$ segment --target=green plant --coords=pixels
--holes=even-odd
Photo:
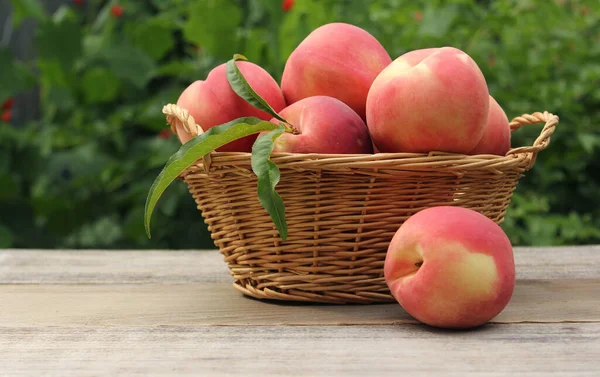
[[[503,226],[515,245],[549,245],[595,243],[600,242],[600,179],[599,172],[600,136],[598,129],[600,110],[600,3],[594,0],[518,1],[514,0],[480,1],[469,0],[431,1],[386,0],[374,2],[342,0],[298,0],[282,9],[282,2],[270,0],[183,0],[113,1],[85,0],[83,5],[70,3],[49,14],[38,0],[13,0],[13,27],[18,28],[27,17],[38,21],[34,46],[38,57],[32,61],[17,61],[7,49],[0,46],[0,103],[15,95],[17,106],[22,92],[32,87],[40,94],[40,118],[14,125],[0,123],[0,247],[147,248],[194,248],[213,247],[208,232],[184,183],[173,184],[158,204],[151,240],[146,237],[142,223],[146,193],[165,162],[180,146],[176,138],[168,135],[161,109],[164,104],[174,103],[183,89],[196,79],[204,79],[208,71],[240,51],[279,80],[288,54],[311,30],[327,22],[342,21],[359,25],[375,35],[394,58],[407,51],[418,48],[447,45],[458,47],[472,56],[484,72],[491,92],[510,118],[532,111],[548,110],[562,117],[549,149],[540,154],[533,170],[520,182]],[[536,125],[513,135],[513,146],[530,144],[540,131]],[[118,18],[111,10],[116,4],[123,9]]]

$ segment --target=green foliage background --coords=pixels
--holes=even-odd
[[[12,0],[14,27],[29,17],[38,20],[33,62],[17,61],[7,49],[0,49],[0,101],[34,87],[40,93],[41,117],[23,124],[0,124],[0,247],[87,248],[196,248],[213,247],[205,225],[183,183],[174,184],[164,196],[153,219],[153,239],[146,239],[142,222],[144,204],[149,187],[169,156],[180,146],[175,137],[159,137],[166,124],[160,110],[164,104],[176,101],[180,92],[194,80],[204,79],[209,71],[238,52],[264,67],[279,81],[287,56],[310,31],[327,22],[342,21],[358,25],[377,37],[393,58],[412,49],[449,45],[463,49],[475,59],[486,76],[490,91],[511,118],[524,113],[547,110],[559,115],[561,121],[549,149],[541,153],[532,171],[520,182],[503,226],[515,245],[548,245],[600,243],[600,134],[600,2],[593,0],[402,1],[296,0],[291,10],[283,12],[280,0],[177,0],[119,1],[124,10],[122,17],[112,17],[111,8],[117,2],[85,0],[83,5],[69,3],[50,15],[39,0]],[[513,146],[531,144],[541,127],[531,126],[513,134]]]

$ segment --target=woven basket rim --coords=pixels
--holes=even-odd
[[[369,154],[331,154],[276,152],[272,153],[271,160],[277,164],[285,163],[289,166],[311,169],[326,169],[387,168],[391,167],[415,170],[422,170],[430,171],[441,167],[445,170],[460,176],[466,170],[478,169],[490,171],[501,174],[501,170],[518,167],[526,171],[533,167],[538,153],[549,145],[551,136],[554,132],[559,121],[559,117],[547,111],[526,114],[516,117],[509,123],[511,134],[525,125],[544,123],[541,133],[530,146],[512,147],[504,156],[488,154],[471,155],[458,153],[435,151],[424,153],[409,153],[405,152],[395,153],[381,152]],[[196,168],[200,168],[206,172],[210,172],[214,162],[230,165],[246,165],[250,164],[252,152],[225,152],[213,151],[198,160],[182,173],[181,178]],[[177,121],[181,122],[184,131],[194,136],[203,133],[202,128],[196,124],[193,117],[188,110],[174,104],[166,104],[162,110],[173,133],[177,134],[179,130],[176,126]]]
[[[510,120],[509,126],[512,133],[526,125],[545,123],[538,137],[531,146],[511,147],[505,156],[486,154],[471,155],[467,154],[437,151],[418,153],[396,152],[397,153],[381,152],[369,154],[329,154],[307,153],[273,152],[272,157],[299,157],[312,160],[333,159],[350,160],[354,159],[365,160],[373,160],[419,158],[440,156],[456,158],[471,158],[493,160],[512,158],[519,154],[536,154],[547,147],[559,121],[559,116],[545,111],[528,114],[523,114]],[[177,135],[176,119],[181,122],[184,130],[194,136],[204,132],[200,126],[196,124],[193,117],[188,110],[175,104],[166,104],[161,111],[166,115],[166,120],[173,133]],[[209,156],[216,157],[243,156],[251,156],[251,152],[226,152],[212,151]]]

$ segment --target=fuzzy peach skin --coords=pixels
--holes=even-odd
[[[299,135],[284,133],[275,140],[273,152],[306,153],[335,154],[369,154],[373,152],[372,145],[366,126],[360,117],[348,106],[335,98],[324,96],[313,96],[298,101],[282,110],[279,114],[301,132]],[[276,119],[272,119],[272,123],[279,123]]]
[[[391,293],[407,312],[421,322],[432,326],[448,328],[469,328],[484,324],[502,311],[511,299],[515,283],[515,266],[511,243],[501,228],[490,219],[475,211],[459,207],[439,206],[423,210],[410,217],[399,229],[389,245],[384,266],[384,276]]]
[[[374,143],[381,152],[421,152],[439,151],[469,154],[481,139],[487,120],[489,107],[488,88],[483,74],[473,59],[461,50],[450,47],[441,47],[411,51],[397,58],[377,76],[369,91],[366,104],[366,120]]]
[[[507,153],[511,146],[511,134],[508,119],[504,111],[493,97],[489,95],[489,111],[487,124],[481,139],[475,148],[469,153],[473,155],[482,154],[491,154],[503,156]]]
[[[321,95],[337,98],[348,105],[364,120],[367,94],[371,85],[377,76],[391,61],[389,54],[376,38],[366,31],[356,26],[344,23],[330,23],[317,28],[306,37],[297,47],[288,58],[283,72],[281,85],[287,103],[291,104],[304,98]]]
[[[226,77],[226,67],[224,63],[212,69],[205,81],[201,80],[195,81],[184,90],[177,101],[177,105],[188,110],[198,125],[205,131],[214,126],[228,122],[241,117],[257,117],[267,121],[271,119],[271,115],[252,106],[233,91]],[[278,112],[286,106],[282,93],[276,81],[271,77],[269,73],[259,66],[250,62],[236,62],[238,67],[252,88]],[[216,150],[225,152],[250,152],[257,135],[253,135],[232,142]],[[177,122],[177,133],[182,143],[187,142],[192,136],[185,131],[181,123]]]

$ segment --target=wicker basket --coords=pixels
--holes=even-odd
[[[262,299],[332,303],[368,303],[393,301],[383,276],[383,266],[389,241],[403,222],[416,212],[432,206],[455,205],[479,211],[499,224],[503,220],[513,192],[523,173],[532,168],[538,153],[547,147],[558,122],[558,117],[547,112],[516,117],[510,124],[512,132],[527,124],[545,123],[540,135],[531,146],[510,149],[506,156],[477,155],[473,156],[444,153],[415,154],[411,153],[384,153],[367,155],[273,154],[272,159],[280,168],[281,176],[277,189],[285,203],[289,234],[286,241],[281,240],[271,219],[257,199],[256,178],[251,168],[250,153],[213,152],[186,170],[181,177],[187,184],[234,279],[234,287],[247,295]],[[188,112],[174,105],[167,105],[163,110],[170,125],[177,117],[191,133],[197,134],[198,129]]]

